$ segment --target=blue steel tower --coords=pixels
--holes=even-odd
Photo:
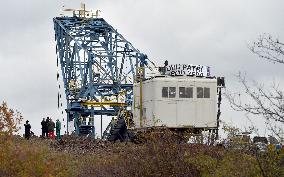
[[[57,66],[60,62],[61,71],[67,102],[67,122],[74,122],[75,130],[76,134],[87,134],[94,133],[94,116],[98,115],[111,116],[116,116],[118,112],[121,108],[130,109],[133,98],[133,83],[136,78],[136,70],[141,67],[147,67],[149,61],[146,55],[140,52],[115,29],[102,18],[98,18],[98,10],[95,15],[88,11],[84,8],[80,10],[68,10],[73,12],[73,16],[67,16],[57,17],[53,18],[55,34],[57,59]]]

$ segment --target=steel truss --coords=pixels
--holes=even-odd
[[[57,67],[60,63],[67,102],[67,123],[74,120],[74,124],[76,133],[80,134],[84,127],[88,127],[88,131],[91,130],[94,134],[94,115],[100,115],[115,116],[121,107],[129,109],[131,107],[133,98],[133,83],[136,76],[136,69],[140,67],[146,67],[149,61],[146,55],[142,53],[138,50],[110,25],[102,18],[87,18],[75,15],[72,17],[65,16],[53,18],[55,34],[57,59]]]

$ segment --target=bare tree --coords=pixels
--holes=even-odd
[[[266,120],[271,120],[279,122],[284,123],[284,105],[283,92],[279,89],[277,85],[273,84],[269,89],[265,89],[264,86],[254,81],[251,86],[247,81],[245,76],[244,76],[239,73],[237,76],[238,79],[244,89],[245,93],[245,97],[250,99],[249,101],[244,103],[242,100],[245,98],[240,96],[242,95],[239,92],[238,94],[226,93],[226,96],[230,103],[232,108],[237,111],[244,111],[248,113],[250,113],[254,115],[259,115],[263,116]]]
[[[234,94],[226,92],[226,96],[231,105],[234,110],[247,112],[247,113],[255,115],[259,115],[265,118],[266,122],[270,122],[270,125],[276,123],[284,124],[284,96],[282,91],[277,84],[273,83],[270,87],[264,87],[264,84],[261,84],[255,81],[251,82],[247,82],[246,76],[239,73],[237,77],[243,88],[245,93],[242,98],[241,93]],[[249,47],[250,50],[260,58],[267,60],[276,64],[284,64],[284,43],[280,42],[277,38],[273,38],[270,34],[263,34],[252,44]],[[270,130],[274,133],[279,132],[275,127],[269,126]],[[275,134],[279,137],[284,135]],[[244,103],[243,100],[250,100]]]
[[[267,34],[262,34],[264,35],[260,35],[260,36],[253,44],[249,46],[249,49],[254,53],[258,55],[259,57],[267,60],[274,63],[279,63],[284,64],[284,43],[280,42],[278,38],[273,38],[271,35]]]

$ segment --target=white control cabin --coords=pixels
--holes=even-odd
[[[186,76],[164,76],[162,77],[157,77],[146,80],[142,82],[142,105],[140,103],[140,90],[141,86],[140,83],[135,83],[133,90],[134,93],[133,116],[136,128],[142,128],[158,126],[165,126],[171,128],[188,128],[192,127],[197,128],[217,128],[217,109],[216,111],[217,103],[217,78],[190,77]],[[142,106],[142,113],[140,110]]]

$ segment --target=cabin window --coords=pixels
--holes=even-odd
[[[176,87],[169,87],[169,98],[175,98],[176,96]]]
[[[204,87],[197,87],[197,98],[210,98],[210,88],[206,87],[202,88]]]
[[[197,98],[203,98],[203,87],[197,87]]]
[[[193,98],[193,88],[191,87],[179,87],[179,98]]]
[[[193,98],[193,88],[191,87],[187,87],[185,91],[186,91],[186,98]]]
[[[179,87],[179,98],[185,98],[185,87]]]
[[[210,88],[204,87],[204,98],[210,98]]]
[[[168,87],[162,87],[162,97],[164,98],[168,98]]]

